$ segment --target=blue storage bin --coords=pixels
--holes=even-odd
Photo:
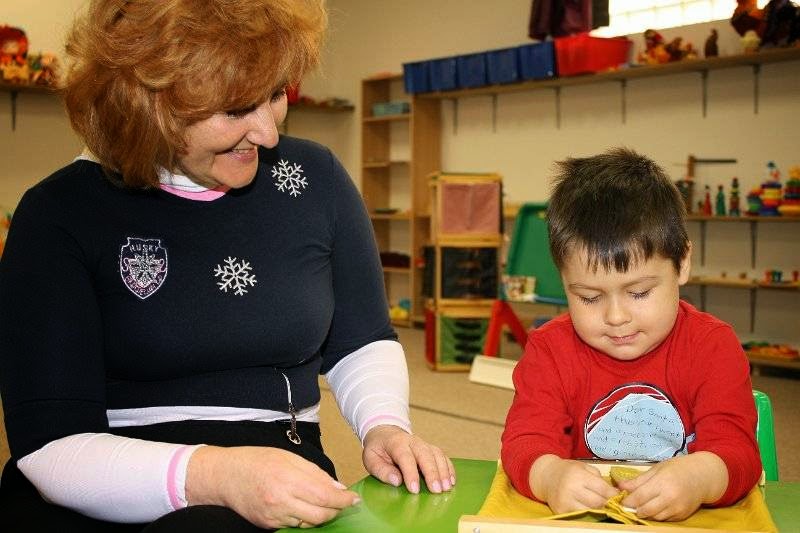
[[[553,41],[544,41],[544,42],[528,44],[517,47],[519,59],[520,73],[520,78],[524,80],[542,79],[556,76],[556,71]]]
[[[430,88],[431,91],[443,91],[455,89],[457,86],[457,63],[455,57],[445,57],[447,58],[434,59],[428,61]]]
[[[405,92],[411,94],[422,93],[430,91],[429,67],[429,61],[417,61],[419,62],[404,63],[403,66]]]
[[[489,84],[502,84],[514,82],[520,80],[519,67],[519,55],[516,47],[494,50],[486,52],[487,72],[487,79]]]
[[[487,85],[486,52],[475,53],[457,56],[457,69],[458,87],[465,88],[479,87]]]

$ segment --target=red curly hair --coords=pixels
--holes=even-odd
[[[143,188],[158,186],[158,166],[175,171],[178,157],[186,150],[185,127],[221,111],[244,108],[263,102],[284,85],[298,82],[302,75],[319,63],[319,50],[328,19],[321,0],[92,0],[86,12],[76,20],[67,38],[66,51],[72,62],[60,90],[72,125],[103,166],[130,187]]]

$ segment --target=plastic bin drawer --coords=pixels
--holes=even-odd
[[[550,78],[556,76],[556,69],[554,53],[554,45],[552,41],[528,44],[517,47],[517,51],[519,59],[520,78],[524,80],[532,80]]]
[[[468,88],[479,87],[487,85],[486,52],[468,54],[457,57],[457,69],[458,87],[463,88]]]
[[[520,79],[519,64],[519,58],[516,48],[506,48],[486,52],[487,72],[487,79],[489,84],[501,84],[512,83]]]
[[[441,91],[452,90],[457,87],[457,62],[455,57],[449,57],[445,58],[435,59],[429,61],[429,79],[431,91]]]
[[[404,63],[403,66],[405,92],[411,94],[422,93],[430,91],[429,66],[429,61],[417,61],[419,62]]]

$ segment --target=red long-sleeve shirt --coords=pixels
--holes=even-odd
[[[682,301],[672,333],[655,350],[633,361],[618,361],[592,348],[579,338],[568,315],[562,315],[530,333],[524,355],[513,373],[516,394],[508,415],[502,439],[502,463],[515,488],[524,495],[534,498],[527,481],[532,464],[541,455],[554,454],[562,458],[587,458],[654,461],[696,451],[709,451],[719,456],[728,468],[728,488],[714,506],[729,505],[741,498],[756,484],[762,470],[755,434],[757,416],[754,405],[748,362],[732,327]]]

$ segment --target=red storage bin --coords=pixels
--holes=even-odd
[[[629,57],[632,41],[625,37],[604,38],[591,36],[587,33],[582,33],[577,35],[554,38],[558,76],[567,76],[588,73],[594,73],[617,68],[624,64],[629,62]]]

